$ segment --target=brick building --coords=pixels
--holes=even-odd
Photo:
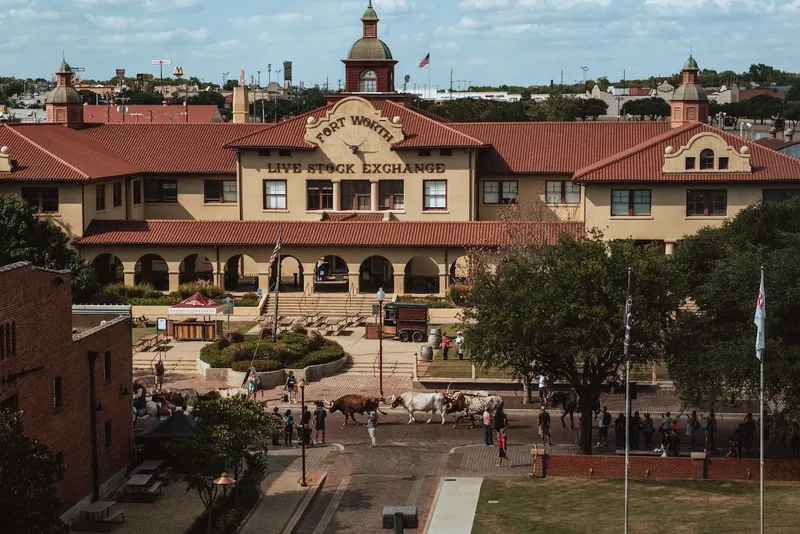
[[[39,269],[26,261],[0,267],[0,408],[22,410],[26,434],[50,446],[57,459],[65,466],[57,482],[57,493],[65,513],[75,506],[96,498],[121,476],[129,462],[132,436],[131,391],[132,374],[131,331],[127,317],[119,317],[98,326],[73,333],[71,302],[71,276],[69,272]]]

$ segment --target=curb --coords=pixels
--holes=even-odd
[[[327,472],[320,472],[320,479],[315,485],[307,490],[306,494],[301,502],[282,531],[285,534],[292,534],[303,516],[310,503],[320,490],[324,484],[327,477]]]

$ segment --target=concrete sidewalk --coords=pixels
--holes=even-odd
[[[441,483],[430,523],[427,530],[427,534],[470,534],[472,527],[478,503],[483,478],[446,478]]]
[[[281,533],[291,533],[326,477],[326,473],[322,472],[307,473],[308,488],[301,488],[298,483],[300,476],[298,472],[285,472],[283,473],[271,473],[262,481],[261,488],[262,496],[251,513],[246,519],[239,531],[240,534],[254,534],[266,532]]]

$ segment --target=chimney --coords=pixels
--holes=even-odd
[[[232,105],[233,113],[233,123],[249,123],[249,97],[245,81],[245,73],[243,68],[240,73],[240,81],[239,86],[234,88]]]
[[[778,128],[773,127],[771,127],[768,131],[770,138],[776,139],[777,129]]]
[[[6,146],[2,146],[4,147],[0,147],[0,173],[6,172],[10,173],[12,170],[12,162],[10,156],[10,149]]]

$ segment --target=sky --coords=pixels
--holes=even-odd
[[[583,79],[583,66],[589,79],[607,75],[611,80],[620,79],[625,71],[628,79],[665,75],[678,71],[691,49],[701,68],[746,71],[751,63],[766,63],[783,70],[798,70],[795,39],[800,26],[800,0],[372,0],[380,19],[378,34],[388,45],[397,61],[396,80],[411,75],[410,87],[429,84],[429,69],[420,69],[417,62],[431,52],[430,85],[448,88],[452,68],[455,87],[471,85],[529,85],[561,81],[571,83]],[[293,81],[337,87],[345,69],[341,61],[354,41],[361,37],[361,16],[369,0],[4,0],[0,0],[0,76],[51,77],[64,54],[69,64],[85,68],[84,79],[109,79],[119,67],[129,76],[141,72],[159,74],[151,59],[167,59],[182,67],[185,75],[218,83],[245,70],[248,79],[260,69],[262,84],[267,80],[270,62],[274,81],[285,60],[293,62]]]

